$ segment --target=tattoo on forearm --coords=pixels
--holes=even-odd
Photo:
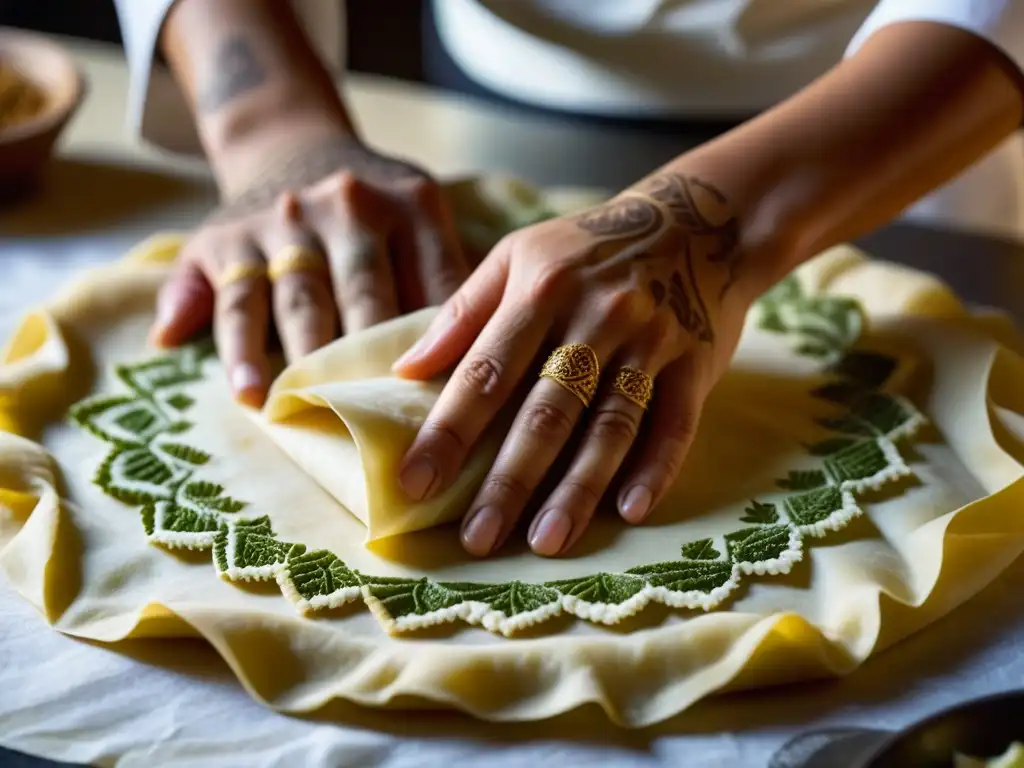
[[[258,87],[266,81],[267,72],[264,66],[259,60],[251,44],[241,35],[229,39],[222,44],[216,54],[208,78],[197,94],[197,107],[202,112],[214,112],[240,95]]]

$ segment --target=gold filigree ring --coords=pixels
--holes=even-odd
[[[611,392],[618,394],[646,410],[653,395],[653,380],[651,376],[640,370],[625,365],[617,372]]]
[[[298,245],[289,245],[282,249],[269,262],[269,274],[271,281],[275,282],[287,274],[305,271],[324,271],[326,267],[326,259],[318,252],[310,248]]]
[[[266,267],[262,262],[246,261],[239,261],[227,265],[217,278],[215,287],[219,290],[238,282],[248,279],[261,279],[266,276]]]
[[[575,343],[560,346],[553,351],[542,368],[540,377],[551,379],[580,399],[585,406],[589,405],[598,388],[599,376],[599,363],[596,353],[590,346],[580,343]]]

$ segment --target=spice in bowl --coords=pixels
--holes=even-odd
[[[40,114],[46,106],[46,96],[40,88],[24,77],[14,68],[0,61],[0,131],[29,120]]]

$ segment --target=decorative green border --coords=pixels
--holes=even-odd
[[[203,378],[204,361],[213,354],[209,344],[191,346],[142,363],[120,366],[115,371],[128,392],[88,398],[71,409],[72,420],[112,446],[93,479],[107,495],[139,508],[148,540],[165,547],[211,550],[218,575],[231,581],[277,580],[283,594],[304,614],[361,599],[389,631],[408,631],[459,619],[507,635],[565,612],[596,623],[613,624],[640,611],[651,601],[686,609],[715,609],[737,590],[744,576],[787,573],[802,558],[805,541],[842,528],[860,512],[855,495],[910,473],[895,444],[913,433],[925,420],[908,401],[880,390],[895,369],[896,361],[884,355],[851,349],[861,333],[860,306],[847,298],[805,295],[797,279],[790,277],[758,302],[760,328],[790,338],[797,354],[818,360],[831,380],[811,394],[835,407],[835,415],[818,421],[836,436],[806,449],[821,462],[817,468],[791,471],[776,483],[785,494],[775,501],[752,500],[735,530],[722,536],[684,543],[678,560],[638,566],[619,573],[601,573],[546,583],[458,583],[376,576],[351,569],[332,552],[278,539],[268,517],[246,516],[246,503],[227,495],[222,486],[202,478],[202,468],[213,460],[210,454],[180,439],[194,425],[184,417],[194,403],[187,388]]]

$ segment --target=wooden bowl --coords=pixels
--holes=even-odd
[[[31,118],[0,129],[0,192],[9,192],[32,183],[51,156],[57,140],[84,97],[86,87],[84,78],[72,57],[64,48],[42,36],[9,28],[0,28],[0,61],[42,90],[46,98],[45,105],[40,113]]]

